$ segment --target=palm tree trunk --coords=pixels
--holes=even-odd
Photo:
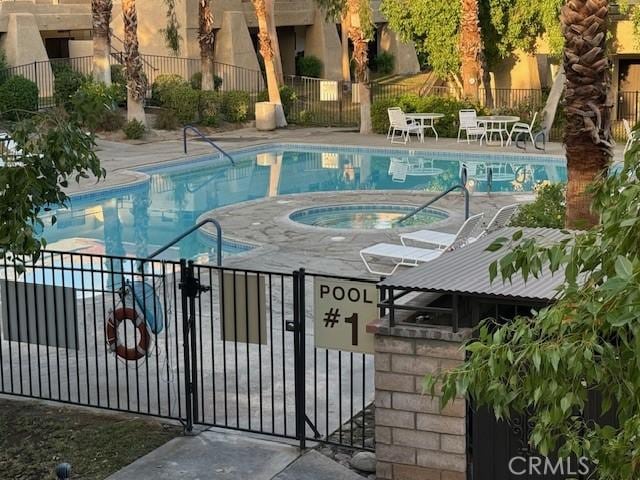
[[[275,9],[274,0],[265,0],[265,5],[269,16],[268,19],[269,31],[272,42],[274,67],[275,65],[277,81],[279,85],[284,85],[284,76],[283,72],[281,54],[279,46],[279,40],[277,34],[275,15]]]
[[[112,0],[92,0],[91,4],[92,12],[93,36],[93,76],[96,81],[107,85],[111,85],[111,79],[110,56],[111,51],[110,34],[110,25],[112,10]]]
[[[125,68],[127,81],[128,99],[127,103],[128,117],[128,121],[136,120],[141,122],[146,125],[146,117],[144,107],[144,103],[147,87],[141,58],[139,52],[139,45],[137,33],[137,29],[138,21],[135,0],[122,0],[122,11],[124,23],[124,30]]]
[[[482,76],[482,64],[483,46],[479,18],[479,5],[478,0],[462,0],[461,7],[461,24],[460,43],[459,47],[461,60],[461,74],[463,86],[463,95],[475,101],[479,101],[479,86]]]
[[[349,50],[349,38],[348,34],[349,28],[349,15],[343,14],[341,18],[341,54],[342,76],[343,81],[347,82],[351,82],[351,68]]]
[[[570,228],[584,228],[597,224],[599,219],[591,210],[591,197],[587,190],[588,186],[601,175],[607,171],[612,155],[611,124],[611,104],[607,101],[610,84],[609,61],[607,53],[607,36],[609,21],[609,0],[568,0],[561,10],[561,21],[565,40],[564,55],[564,66],[566,77],[565,108],[567,119],[564,140],[566,150],[568,174],[566,225]]]
[[[353,54],[360,107],[360,133],[365,134],[372,133],[371,108],[371,91],[369,83],[368,52],[368,45],[373,33],[372,14],[371,5],[369,0],[347,0],[347,13],[349,17],[349,25],[348,36],[353,45]]]
[[[271,16],[267,10],[267,5],[266,0],[252,0],[256,13],[258,19],[260,52],[264,60],[268,91],[269,97],[269,101],[275,105],[276,111],[276,127],[281,128],[286,127],[287,124],[283,109],[279,90],[279,86],[274,56],[273,40],[270,34],[269,20]]]
[[[199,42],[201,58],[202,86],[202,90],[214,90],[214,44],[215,40],[214,25],[214,19],[210,0],[199,0]]]

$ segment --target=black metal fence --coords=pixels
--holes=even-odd
[[[179,420],[188,428],[200,424],[298,439],[303,447],[307,438],[363,448],[373,448],[365,439],[365,422],[355,419],[373,402],[373,356],[319,348],[314,343],[312,287],[316,277],[301,271],[283,273],[242,270],[183,262],[137,260],[130,258],[66,252],[45,252],[35,263],[22,264],[14,259],[0,259],[0,393]]]

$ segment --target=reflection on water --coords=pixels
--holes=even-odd
[[[213,161],[156,170],[151,176],[150,182],[113,193],[105,192],[90,198],[78,198],[72,201],[71,209],[57,211],[58,222],[43,232],[49,243],[76,238],[85,239],[107,254],[145,256],[193,225],[201,214],[216,208],[271,196],[312,192],[356,190],[409,190],[441,192],[459,183],[463,161],[467,165],[468,185],[475,192],[530,192],[538,181],[566,181],[566,166],[560,162],[535,163],[536,157],[514,155],[506,157],[511,161],[497,162],[493,156],[488,162],[472,161],[463,154],[454,159],[449,155],[434,153],[400,156],[340,152],[327,150],[326,152],[275,151],[236,158],[236,167],[215,165]],[[204,261],[215,250],[215,240],[197,232],[186,238],[167,254],[168,258],[196,258]],[[247,246],[228,243],[223,247],[226,255],[247,250]],[[369,220],[362,218],[360,225]],[[247,223],[258,220],[249,218]]]

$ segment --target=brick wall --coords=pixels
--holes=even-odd
[[[423,394],[423,381],[426,374],[459,365],[464,358],[460,340],[450,341],[421,338],[409,338],[417,332],[404,330],[408,337],[382,335],[377,331],[375,345],[376,395],[375,399],[377,478],[388,480],[466,480],[466,407],[464,399],[457,399],[441,410],[439,398]],[[428,336],[428,332],[422,331],[421,336]]]

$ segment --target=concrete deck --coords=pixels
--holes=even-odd
[[[310,451],[302,455],[297,447],[283,443],[259,439],[244,435],[206,431],[194,437],[182,437],[174,439],[111,476],[106,480],[172,480],[176,479],[187,480],[316,480],[363,480],[359,475],[315,451]]]

